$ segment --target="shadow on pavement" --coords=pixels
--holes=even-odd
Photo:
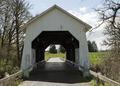
[[[82,73],[81,71],[80,71],[71,64],[70,63],[62,62],[46,62],[46,63],[38,65],[37,69],[33,70],[30,74],[30,75],[29,79],[26,80],[35,81],[39,81],[48,82],[63,83],[77,83],[88,82],[92,80],[89,78],[83,78]]]

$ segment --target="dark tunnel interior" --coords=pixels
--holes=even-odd
[[[38,62],[44,60],[44,56],[45,50],[50,44],[59,44],[63,46],[66,50],[66,59],[71,61],[75,62],[75,48],[79,48],[79,42],[70,32],[66,31],[44,31],[39,34],[41,35],[39,35],[33,40],[32,44],[32,48],[35,49],[36,53],[36,62]]]

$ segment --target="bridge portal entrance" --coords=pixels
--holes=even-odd
[[[36,60],[34,61],[38,62],[44,60],[45,58],[44,56],[45,50],[47,47],[48,46],[51,44],[61,44],[63,47],[64,45],[64,47],[66,51],[66,59],[71,61],[75,62],[75,48],[79,48],[79,42],[72,34],[67,31],[43,31],[40,35],[35,38],[32,43],[32,47],[35,51],[35,58]]]

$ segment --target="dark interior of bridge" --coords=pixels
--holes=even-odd
[[[66,50],[66,59],[74,62],[75,60],[75,48],[79,48],[79,42],[70,32],[66,31],[44,31],[39,34],[41,35],[39,35],[33,40],[32,44],[32,48],[35,49],[36,53],[36,62],[38,62],[44,60],[45,56],[44,58],[45,49],[51,44],[59,44],[63,46]]]
[[[37,64],[37,68],[36,66],[33,71],[30,72],[30,76],[28,80],[31,81],[40,81],[49,82],[66,83],[75,83],[86,82],[87,80],[82,77],[82,72],[72,64],[71,63],[67,61],[68,62],[48,62],[42,61],[44,62],[40,62],[40,64]],[[45,60],[44,53],[45,53],[45,49],[51,44],[59,44],[63,46],[65,48],[66,52],[66,59],[71,61],[75,62],[75,48],[79,48],[79,42],[70,32],[66,31],[44,31],[40,33],[40,35],[33,40],[32,44],[32,48],[35,49],[36,53],[36,62],[38,62],[44,60]]]

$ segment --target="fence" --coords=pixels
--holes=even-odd
[[[104,76],[99,73],[98,73],[91,71],[90,70],[91,75],[92,75],[97,79],[98,85],[101,80],[103,85],[104,86],[105,83],[107,83],[111,86],[120,86],[120,83],[117,82]],[[118,77],[119,77],[119,76],[118,75]]]
[[[24,72],[29,70],[30,69],[34,67],[35,68],[38,64],[42,64],[46,61],[42,60],[44,61],[41,61],[33,65],[32,65],[26,69],[24,70],[23,71],[21,70],[16,73],[13,74],[7,77],[0,79],[0,86],[17,86],[15,85],[17,80],[21,78],[22,78],[23,72],[24,71]]]
[[[4,78],[0,79],[0,86],[16,86],[16,80],[22,77],[22,71],[21,70],[16,73]]]

